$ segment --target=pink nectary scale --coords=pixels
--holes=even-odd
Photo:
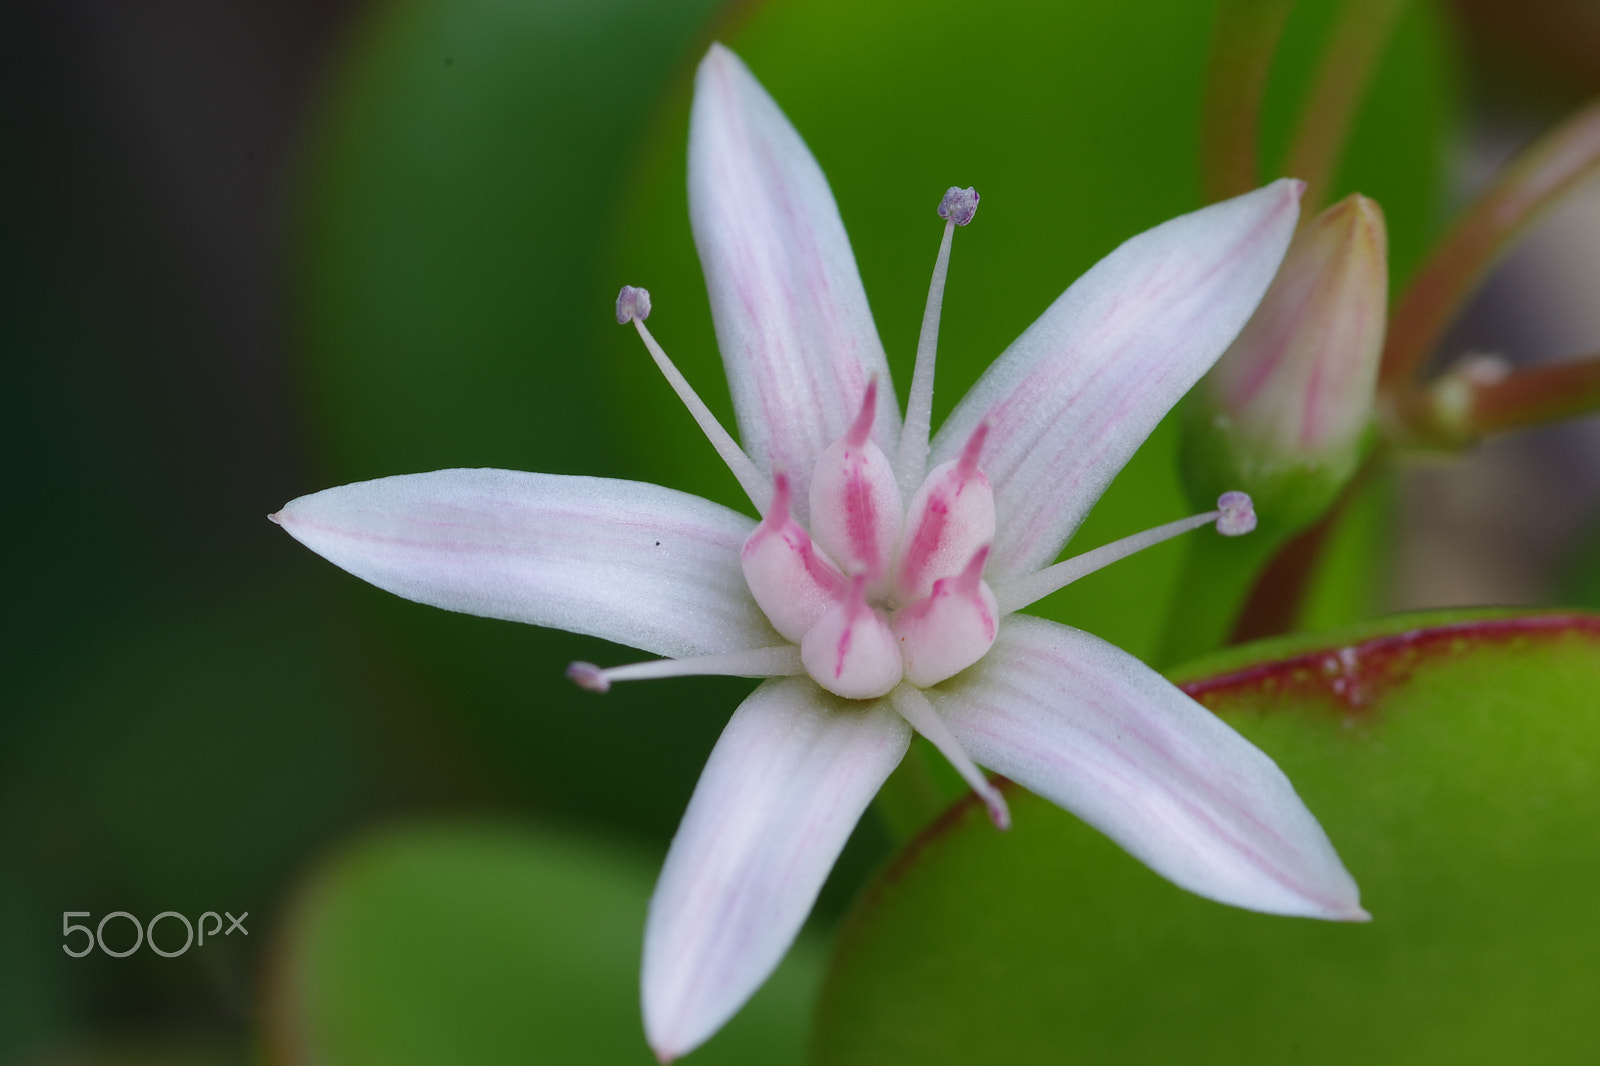
[[[982,573],[995,528],[993,492],[977,461],[987,428],[981,423],[959,459],[936,466],[905,508],[889,458],[870,437],[876,394],[875,381],[865,391],[861,413],[844,437],[821,453],[811,479],[810,513],[815,539],[792,517],[790,480],[777,473],[772,504],[744,547],[740,561],[753,597],[782,636],[800,645],[805,672],[823,688],[846,699],[870,699],[888,694],[903,678],[919,688],[939,683],[978,661],[994,645],[1000,612]]]

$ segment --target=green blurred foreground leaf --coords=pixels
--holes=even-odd
[[[314,875],[292,918],[269,1008],[269,1061],[345,1066],[652,1063],[639,1020],[638,971],[645,909],[654,876],[651,864],[579,839],[500,827],[433,825],[396,830],[350,847]],[[693,1057],[696,1063],[799,1063],[820,961],[817,945],[802,938],[769,983],[727,1028]]]
[[[842,934],[821,1001],[817,1048],[820,1062],[873,1064],[996,1061],[1011,1063],[1591,1063],[1600,1059],[1594,976],[1600,924],[1593,887],[1600,875],[1600,618],[1593,615],[1395,618],[1340,637],[1254,646],[1215,660],[1189,690],[1280,761],[1362,885],[1371,925],[1349,926],[1264,916],[1222,907],[1171,887],[1072,817],[1018,789],[1011,789],[1014,832],[994,833],[978,804],[966,803],[921,837],[870,887]]]

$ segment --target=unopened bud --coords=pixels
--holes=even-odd
[[[1384,429],[1389,437],[1412,449],[1442,448],[1453,450],[1463,449],[1482,435],[1477,409],[1481,390],[1493,389],[1511,375],[1511,366],[1501,357],[1479,353],[1470,353],[1426,385],[1402,394],[1386,413],[1391,416]]]
[[[1381,208],[1366,197],[1353,195],[1322,212],[1294,240],[1279,271],[1251,319],[1190,399],[1184,444],[1184,477],[1197,506],[1216,498],[1220,490],[1240,487],[1254,496],[1264,517],[1275,524],[1299,526],[1321,515],[1358,466],[1373,415],[1376,379],[1385,336],[1387,295],[1387,239]]]

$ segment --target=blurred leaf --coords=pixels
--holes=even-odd
[[[1589,607],[1600,608],[1600,529],[1591,525],[1584,533],[1575,549],[1562,583],[1564,599],[1569,602]]]
[[[260,940],[233,935],[166,959],[144,949],[124,958],[65,955],[61,935],[62,910],[126,911],[145,921],[170,909],[194,919],[209,909],[265,917],[307,855],[385,808],[470,794],[449,739],[420,726],[405,664],[375,652],[340,593],[285,579],[267,568],[252,581],[219,582],[206,596],[168,592],[173,601],[102,618],[109,636],[77,635],[72,673],[42,678],[35,689],[12,681],[11,690],[32,713],[9,718],[0,785],[0,1062],[29,1050],[71,1047],[116,1032],[165,1052],[169,1038],[205,1024],[238,1030],[259,952]]]
[[[579,840],[492,825],[408,826],[359,843],[331,859],[310,881],[290,924],[271,1004],[270,1061],[286,1063],[318,1062],[324,1066],[569,1063],[652,1063],[639,1019],[638,976],[644,914],[655,871],[634,857]],[[691,1061],[699,1063],[798,1063],[820,962],[817,944],[804,938],[755,999]]]
[[[164,1042],[141,1038],[131,1038],[125,1041],[107,1041],[94,1046],[50,1053],[38,1058],[29,1058],[16,1066],[243,1066],[251,1061],[245,1052],[235,1047],[209,1044],[198,1040],[172,1040]]]
[[[605,273],[604,244],[635,145],[663,82],[683,58],[713,0],[561,2],[550,0],[393,0],[375,5],[351,42],[305,173],[300,308],[307,358],[305,369],[325,473],[305,491],[346,480],[464,465],[626,476],[611,428],[630,414],[605,384],[593,355],[598,330],[617,331],[611,307],[619,282]],[[447,728],[473,753],[481,779],[504,801],[667,840],[722,723],[751,684],[717,679],[642,686],[599,700],[564,681],[563,668],[575,657],[610,663],[638,656],[591,639],[455,615],[399,601],[339,576],[415,668]],[[327,565],[285,541],[306,571],[327,572]]]
[[[390,0],[374,7],[353,39],[320,128],[302,199],[303,267],[300,304],[320,432],[332,476],[345,480],[456,465],[488,465],[597,473],[611,462],[603,426],[611,398],[601,394],[589,355],[595,331],[608,325],[617,283],[600,276],[602,236],[623,182],[623,169],[661,83],[714,1],[593,0],[583,3],[510,0]]]
[[[1600,870],[1594,827],[1600,809],[1600,617],[1519,615],[1472,619],[1459,616],[1398,617],[1342,636],[1241,648],[1204,666],[1212,677],[1188,687],[1282,764],[1361,884],[1371,925],[1340,925],[1254,914],[1205,901],[1165,883],[1082,823],[1019,789],[1010,790],[1015,830],[998,835],[975,804],[963,805],[907,849],[871,888],[842,935],[823,994],[818,1037],[819,1062],[873,1064],[1002,1061],[1010,1063],[1579,1063],[1600,1058],[1600,1027],[1594,1023],[1594,957],[1600,946],[1600,914],[1592,891]]]
[[[1330,203],[1354,191],[1378,201],[1384,211],[1389,240],[1391,291],[1399,291],[1441,231],[1446,220],[1443,183],[1447,148],[1458,127],[1459,87],[1455,38],[1435,4],[1414,1],[1404,4],[1363,98],[1348,146],[1327,195]],[[1263,115],[1264,154],[1271,174],[1276,174],[1339,2],[1297,3],[1282,40]]]

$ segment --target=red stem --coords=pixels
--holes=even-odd
[[[1201,174],[1203,191],[1208,203],[1251,191],[1261,183],[1257,148],[1261,105],[1278,39],[1294,0],[1221,0],[1218,6],[1204,90],[1201,124]]]
[[[1522,233],[1600,166],[1600,101],[1595,101],[1529,147],[1461,217],[1414,278],[1391,317],[1379,388],[1393,395],[1416,377],[1447,327],[1488,272]]]

